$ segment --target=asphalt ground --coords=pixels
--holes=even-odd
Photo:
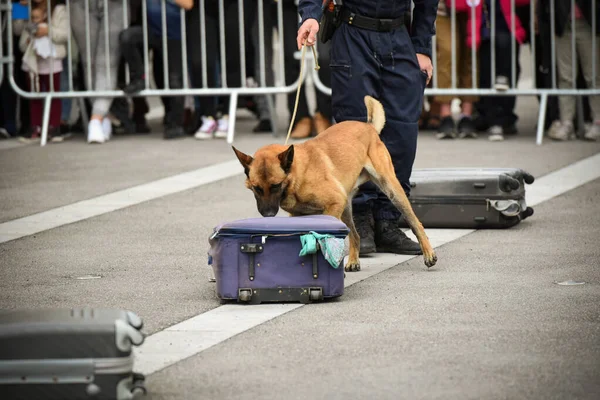
[[[427,272],[419,257],[397,264],[348,288],[338,301],[303,306],[245,331],[148,376],[148,399],[299,399],[376,398],[597,399],[600,395],[600,240],[599,178],[535,206],[535,215],[510,230],[479,230],[437,248],[438,265]],[[0,244],[0,308],[59,307],[121,307],[136,311],[144,320],[148,336],[220,306],[209,278],[206,256],[211,229],[220,222],[258,216],[252,195],[243,185],[243,174],[228,178]],[[118,136],[109,143],[92,147],[80,137],[41,148],[37,145],[3,144],[0,153],[0,223],[9,221],[233,159],[231,148],[225,141],[162,140],[159,124],[154,123],[155,133],[142,136]],[[582,142],[556,143],[546,140],[542,146],[535,146],[534,133],[537,105],[534,98],[522,98],[518,104],[520,133],[500,143],[489,143],[484,136],[476,140],[437,141],[431,132],[422,132],[414,168],[475,166],[522,167],[538,178],[599,153],[600,143]],[[249,154],[264,144],[285,139],[250,133],[255,121],[243,113],[239,118],[235,146]],[[555,283],[569,280],[582,281],[584,285],[562,286]],[[287,119],[281,118],[285,134]],[[99,279],[76,279],[90,275]]]

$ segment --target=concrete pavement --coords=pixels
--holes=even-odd
[[[536,206],[534,216],[510,230],[478,231],[438,248],[439,264],[431,271],[425,271],[420,257],[409,260],[354,285],[337,301],[305,306],[250,329],[148,377],[149,399],[313,398],[318,399],[476,398],[593,399],[600,395],[600,277],[597,266],[600,259],[599,179]],[[0,307],[123,307],[141,314],[146,324],[145,333],[154,334],[181,321],[220,307],[206,268],[207,236],[219,221],[258,216],[251,193],[243,185],[243,175],[232,177],[0,244]],[[81,138],[41,148],[33,144],[0,150],[0,223],[233,159],[230,146],[223,141],[200,142],[191,138],[167,143],[158,132],[147,136],[118,137],[103,146],[88,146]],[[534,144],[535,99],[519,99],[520,134],[501,143],[490,143],[484,137],[471,141],[437,141],[429,131],[420,136],[416,167],[492,166],[525,168],[538,178],[600,152],[600,143],[580,142]],[[275,138],[249,133],[254,121],[242,115],[235,146],[249,153]],[[560,286],[553,282],[572,280],[586,282],[579,286]],[[282,132],[288,131],[283,117]]]

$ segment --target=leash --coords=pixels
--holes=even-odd
[[[303,72],[305,63],[306,41],[305,39],[302,49],[300,69],[299,80],[299,84],[297,90],[295,102],[294,109],[287,135],[285,142],[286,146],[287,145],[292,129],[296,115],[298,103],[299,99],[300,91],[303,81],[302,76],[303,78]],[[319,63],[318,65],[318,60],[315,47],[311,46],[316,66],[315,67],[315,71],[320,69]]]

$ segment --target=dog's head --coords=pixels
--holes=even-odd
[[[257,151],[254,157],[241,152],[232,146],[233,149],[244,170],[247,177],[245,186],[253,192],[257,203],[257,208],[260,214],[264,217],[270,217],[274,216],[278,213],[281,201],[285,197],[294,156],[294,146],[292,145],[286,148],[280,145],[272,145],[261,148]]]

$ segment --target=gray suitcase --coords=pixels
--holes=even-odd
[[[0,400],[44,400],[48,399],[65,400],[70,399],[125,400],[137,398],[145,394],[144,375],[133,372],[133,360],[132,347],[142,345],[145,336],[141,331],[143,322],[135,313],[117,309],[43,309],[0,311]]]
[[[410,180],[411,184],[410,202],[415,213],[425,228],[467,228],[472,229],[512,227],[533,214],[533,209],[526,204],[526,184],[532,184],[535,180],[533,176],[522,169],[514,168],[429,168],[427,169],[414,169]],[[402,220],[403,227],[407,227],[406,221]]]

